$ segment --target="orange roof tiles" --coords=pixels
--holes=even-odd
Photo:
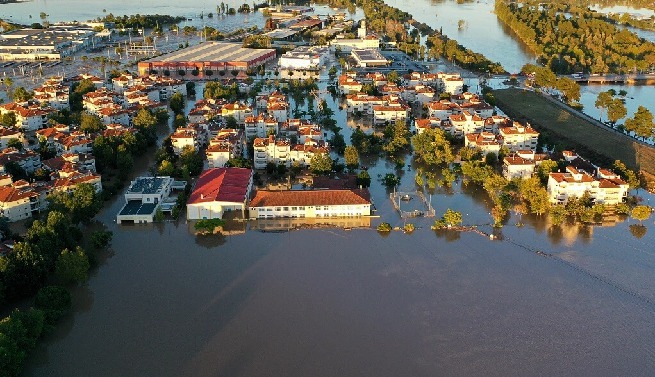
[[[367,190],[313,190],[273,191],[259,190],[250,203],[249,207],[291,206],[306,206],[349,205],[363,205],[370,204],[370,197]]]

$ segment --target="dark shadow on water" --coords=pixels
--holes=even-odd
[[[38,342],[36,347],[29,356],[29,365],[43,366],[51,363],[48,351],[48,345],[65,339],[73,328],[75,323],[75,319],[79,313],[84,313],[89,312],[92,308],[94,300],[93,293],[87,285],[71,287],[71,293],[73,305],[72,311],[58,321],[53,332],[44,336],[42,341]]]
[[[630,225],[629,226],[629,230],[632,236],[638,239],[640,239],[645,236],[647,232],[647,228],[644,225],[640,224],[632,224]]]
[[[227,237],[221,234],[213,234],[211,235],[196,235],[194,238],[195,243],[199,246],[208,249],[216,248],[223,245],[227,242]]]
[[[461,237],[461,232],[453,230],[441,229],[435,229],[434,231],[435,235],[439,238],[444,238],[447,242],[451,242],[459,240]]]
[[[553,245],[560,245],[564,237],[563,230],[561,226],[557,225],[553,225],[548,228],[547,234],[549,239]]]

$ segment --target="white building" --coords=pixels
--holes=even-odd
[[[14,102],[0,105],[0,115],[3,115],[7,113],[14,113],[16,117],[17,122],[16,126],[27,132],[32,132],[43,128],[47,126],[48,116],[56,111],[54,108],[48,107],[42,107],[37,105],[25,106],[24,106]]]
[[[351,55],[355,62],[358,67],[376,67],[387,66],[389,62],[380,52],[379,49],[369,48],[364,49],[355,49],[351,50]]]
[[[515,152],[521,150],[530,150],[535,151],[537,147],[539,133],[532,128],[529,124],[524,126],[515,121],[514,126],[504,127],[499,127],[498,131],[503,141],[503,145],[508,147],[510,151]]]
[[[287,52],[280,57],[278,65],[280,69],[297,70],[318,70],[324,66],[326,58],[328,57],[329,52],[329,48],[320,46],[300,46],[293,50]]]
[[[32,212],[38,207],[39,199],[39,194],[32,189],[25,181],[25,186],[18,183],[18,187],[13,185],[0,187],[0,217],[6,217],[11,222],[22,220],[32,217]]]
[[[466,134],[464,139],[465,143],[465,147],[476,148],[480,149],[484,155],[491,153],[499,154],[501,147],[501,141],[498,135],[488,132],[481,132],[479,133],[470,133]]]
[[[349,217],[370,216],[371,206],[370,197],[367,190],[310,190],[276,191],[259,190],[249,204],[249,217],[261,219],[282,217],[291,218],[341,217]]]
[[[225,211],[241,210],[245,218],[245,210],[253,184],[253,172],[251,169],[239,168],[216,168],[203,171],[199,177],[187,203],[187,220],[193,220],[222,218]]]
[[[373,107],[373,118],[374,124],[383,124],[387,122],[394,122],[397,120],[406,120],[409,114],[409,108],[403,104],[398,106],[377,106]]]
[[[627,183],[616,176],[609,178],[604,178],[596,179],[590,175],[580,171],[571,166],[568,166],[565,173],[550,173],[547,188],[550,202],[555,203],[566,204],[570,198],[576,197],[580,199],[587,191],[594,203],[599,203],[612,205],[623,202],[627,195],[629,188]]]
[[[516,154],[512,154],[503,158],[503,175],[506,179],[510,180],[516,178],[526,179],[531,177],[533,174],[536,166],[534,160],[527,159],[520,156]]]
[[[173,178],[166,176],[160,176],[158,177],[139,177],[132,181],[127,191],[124,196],[126,203],[117,216],[117,223],[121,225],[121,222],[130,221],[136,223],[145,223],[152,222],[157,211],[160,207],[162,202],[169,196],[174,182]]]

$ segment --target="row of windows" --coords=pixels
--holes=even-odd
[[[307,207],[301,206],[284,206],[286,207],[282,207],[266,208],[265,211],[267,212],[278,211],[276,212],[283,211],[302,211],[306,210]],[[331,210],[330,206],[317,206],[313,208],[318,211],[327,211]],[[354,210],[358,207],[350,206],[342,206],[341,210]],[[335,209],[333,208],[332,208],[333,211]],[[313,207],[308,207],[311,208]]]

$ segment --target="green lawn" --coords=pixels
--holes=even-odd
[[[635,142],[632,138],[599,127],[548,101],[537,94],[519,89],[505,89],[492,92],[497,100],[497,106],[513,119],[522,122],[528,121],[536,130],[546,134],[549,140],[558,142],[565,148],[576,149],[581,154],[594,162],[608,164],[617,159],[621,160],[632,169],[640,170],[649,178],[655,178],[655,149]]]

